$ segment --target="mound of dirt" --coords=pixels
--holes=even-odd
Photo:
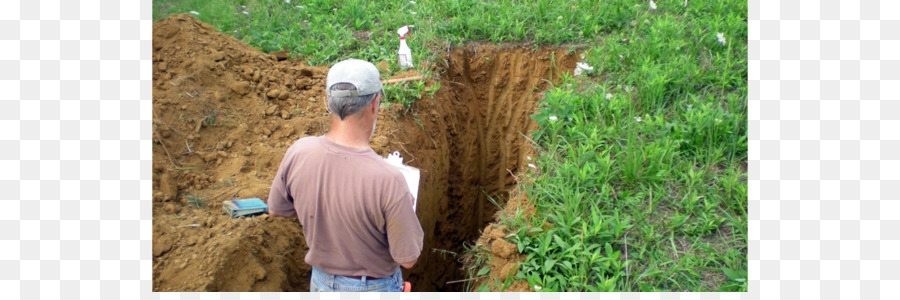
[[[304,263],[305,247],[299,226],[294,222],[256,218],[230,219],[221,211],[221,200],[256,197],[265,199],[274,173],[287,146],[301,136],[324,133],[327,116],[321,91],[327,68],[306,66],[297,62],[277,60],[187,15],[178,15],[154,23],[153,55],[154,205],[154,291],[308,291],[309,266]]]
[[[307,248],[302,238],[302,233],[295,221],[282,218],[260,217],[234,219],[217,212],[198,209],[184,215],[185,217],[154,218],[153,252],[154,256],[154,286],[156,291],[191,291],[252,292],[306,291],[311,268],[302,261]]]
[[[266,200],[272,180],[286,148],[300,137],[327,133],[329,120],[325,107],[324,82],[328,67],[315,67],[265,54],[187,15],[174,15],[153,24],[153,291],[307,291],[310,267],[303,262],[306,249],[300,226],[294,221],[264,217],[230,219],[220,209],[222,200],[256,197]],[[444,61],[440,90],[432,97],[417,101],[409,115],[398,104],[380,111],[378,126],[370,144],[380,156],[399,150],[407,163],[422,170],[417,213],[426,235],[425,248],[415,269],[403,271],[415,291],[457,291],[463,287],[445,282],[464,278],[457,258],[443,253],[462,253],[464,242],[474,242],[497,210],[486,194],[502,202],[516,183],[513,175],[522,172],[530,146],[525,138],[536,125],[529,117],[534,111],[544,89],[558,80],[559,70],[572,70],[578,54],[561,49],[538,50],[486,45],[476,45],[450,51]]]

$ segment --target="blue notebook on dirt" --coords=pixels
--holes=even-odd
[[[223,210],[233,218],[248,216],[264,213],[267,211],[268,207],[260,198],[248,198],[247,199],[229,200],[223,201]]]

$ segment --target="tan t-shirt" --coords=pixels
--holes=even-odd
[[[390,277],[400,264],[417,259],[422,250],[424,233],[413,209],[413,199],[401,173],[388,164],[371,149],[358,149],[337,144],[322,136],[302,138],[289,147],[275,175],[268,200],[269,209],[273,214],[291,216],[296,214],[303,228],[305,239],[310,248],[305,258],[307,263],[331,274],[350,276]]]

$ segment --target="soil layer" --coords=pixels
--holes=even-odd
[[[325,109],[324,82],[328,67],[311,67],[297,61],[285,60],[261,52],[187,15],[174,15],[153,24],[153,291],[307,291],[310,267],[302,260],[307,248],[297,221],[261,216],[231,220],[221,211],[222,200],[256,197],[266,200],[275,171],[287,147],[300,137],[327,133],[329,117]],[[559,70],[572,70],[577,54],[563,49],[532,49],[483,45],[472,45],[447,52],[439,81],[442,88],[432,97],[417,101],[409,115],[398,104],[380,109],[378,127],[369,145],[382,156],[399,150],[407,163],[422,170],[417,213],[426,235],[425,248],[415,269],[403,271],[415,291],[457,291],[463,287],[445,282],[464,278],[456,257],[438,249],[461,253],[464,242],[474,243],[497,209],[487,198],[487,194],[502,202],[516,183],[512,174],[521,173],[530,147],[525,137],[537,126],[529,117],[534,112],[543,90],[558,79]]]

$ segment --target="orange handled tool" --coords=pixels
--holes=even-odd
[[[411,283],[407,281],[404,281],[404,285],[403,292],[411,292]]]

